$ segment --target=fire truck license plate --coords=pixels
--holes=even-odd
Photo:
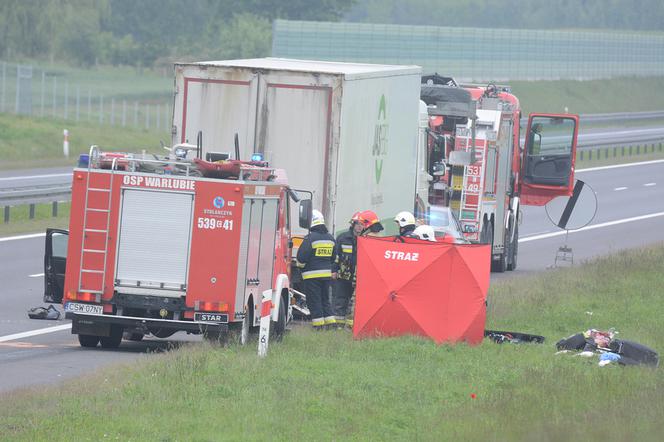
[[[228,314],[212,313],[194,313],[194,321],[200,322],[228,323]]]
[[[103,306],[101,305],[84,304],[80,303],[66,302],[63,309],[67,312],[83,313],[103,315]]]

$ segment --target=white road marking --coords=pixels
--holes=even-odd
[[[570,230],[568,234],[574,234],[579,232],[612,226],[622,224],[639,221],[652,218],[664,216],[664,212],[660,212],[613,221],[587,226],[577,230]],[[543,239],[565,235],[568,231],[563,230],[546,234],[529,236],[519,239],[519,243]]]
[[[45,237],[46,234],[47,233],[44,232],[40,233],[31,234],[16,236],[10,237],[6,237],[0,238],[0,242],[10,241],[15,240],[28,239],[32,238]]]
[[[604,170],[617,168],[626,167],[645,165],[661,163],[664,163],[664,159],[662,160],[655,160],[642,162],[630,163],[620,164],[607,166],[603,166],[576,170],[577,173],[583,172],[587,172]]]
[[[21,339],[33,336],[61,331],[71,329],[71,323],[67,324],[35,330],[3,336],[0,336],[0,342],[4,342]]]
[[[35,273],[37,274],[27,275],[32,278],[40,277],[44,276],[44,273]]]
[[[42,175],[22,176],[4,177],[0,178],[0,181],[16,180],[29,179],[43,178],[54,177],[63,177],[72,176],[72,173],[63,173],[59,174],[48,174]]]
[[[613,189],[615,190],[613,191],[620,191],[628,189],[627,187],[618,187]]]
[[[654,186],[657,184],[653,182],[651,183],[647,183],[643,185],[646,187]]]

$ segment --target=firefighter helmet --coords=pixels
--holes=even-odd
[[[409,212],[405,211],[402,211],[395,216],[394,221],[397,222],[400,228],[403,228],[410,225],[415,226],[416,224],[415,218],[413,214]]]
[[[434,230],[431,226],[427,225],[421,225],[416,227],[413,233],[420,239],[429,241],[436,242],[435,234]]]
[[[325,221],[323,215],[320,211],[314,209],[313,211],[312,209],[312,215],[311,226],[309,227],[314,227],[320,225],[324,225]]]
[[[360,213],[359,211],[354,213],[349,221],[350,224],[357,223],[361,223],[361,217],[360,219],[361,211]]]
[[[363,225],[364,229],[376,233],[382,231],[383,227],[376,213],[370,210],[366,210],[359,214],[359,222]]]

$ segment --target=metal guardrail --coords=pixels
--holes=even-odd
[[[664,111],[648,111],[644,112],[635,112],[613,113],[583,114],[579,115],[580,123],[617,123],[625,121],[634,121],[659,119],[664,121]],[[520,123],[524,128],[528,121],[527,116],[520,119]]]
[[[35,186],[9,189],[0,191],[0,206],[8,206],[47,203],[65,201],[71,200],[71,185],[59,186]]]
[[[49,186],[36,186],[7,189],[0,191],[0,207],[4,205],[4,223],[9,223],[11,207],[29,205],[29,218],[34,220],[35,214],[35,204],[52,203],[52,217],[58,216],[58,202],[71,201],[71,185],[51,185]]]

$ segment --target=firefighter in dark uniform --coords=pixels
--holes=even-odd
[[[357,237],[371,233],[376,233],[383,229],[375,213],[371,211],[356,212],[351,219],[349,229],[338,236],[336,240],[335,249],[336,260],[333,266],[333,277],[336,281],[333,286],[333,305],[335,310],[337,325],[353,327],[353,298],[356,282]]]
[[[330,294],[332,271],[332,265],[335,260],[335,244],[334,237],[327,231],[322,213],[313,209],[311,226],[309,230],[309,234],[305,236],[298,250],[296,261],[297,265],[302,268],[302,277],[313,328],[319,330],[335,324],[335,317],[330,302]]]

